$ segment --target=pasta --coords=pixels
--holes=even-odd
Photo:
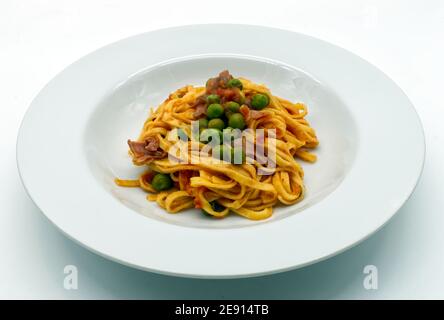
[[[305,118],[308,109],[301,103],[294,103],[273,95],[266,87],[242,78],[235,79],[225,70],[215,77],[208,80],[205,87],[186,86],[174,92],[155,110],[151,111],[136,142],[129,140],[130,154],[135,165],[147,167],[147,171],[136,180],[115,179],[117,185],[125,187],[139,187],[146,191],[148,200],[157,202],[159,206],[172,214],[195,206],[214,218],[222,218],[232,212],[252,220],[266,219],[272,215],[273,207],[278,204],[291,205],[303,200],[305,191],[303,180],[304,171],[295,158],[314,163],[317,157],[309,151],[318,145],[316,134]],[[185,161],[178,161],[180,152],[186,157]],[[222,133],[222,138],[217,142],[217,132]],[[226,132],[232,134],[226,139]]]

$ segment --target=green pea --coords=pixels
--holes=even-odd
[[[225,105],[226,109],[234,113],[240,112],[239,111],[240,107],[239,103],[232,101],[225,103]]]
[[[204,129],[200,134],[200,141],[205,142],[203,143],[209,142],[214,140],[212,139],[219,139],[219,145],[222,141],[222,132],[219,130],[215,128],[207,128],[209,129]]]
[[[225,207],[220,204],[216,201],[211,201],[213,202],[210,202],[212,209],[217,212],[221,212],[225,210]]]
[[[206,99],[208,104],[220,103],[220,99],[219,95],[215,94],[210,94],[212,95],[208,95]]]
[[[225,207],[220,204],[216,201],[211,201],[210,204],[213,210],[217,212],[221,212],[225,210]],[[212,217],[213,215],[202,209],[202,213],[208,216]]]
[[[151,182],[152,187],[157,191],[161,191],[169,189],[173,186],[173,182],[169,175],[167,174],[157,173],[153,178]]]
[[[200,118],[202,119],[199,119],[199,129],[203,128],[207,128],[208,126],[208,119],[204,118]]]
[[[230,116],[228,123],[229,126],[235,129],[244,129],[246,124],[245,123],[244,117],[239,113],[235,113]]]
[[[231,152],[231,147],[226,145],[216,145],[212,150],[212,157],[220,160],[224,160],[225,157],[228,161],[231,161],[232,157],[231,156],[232,150]]]
[[[223,108],[220,104],[216,103],[212,103],[214,104],[210,104],[207,109],[207,116],[209,119],[218,118],[224,113],[224,109]]]
[[[242,90],[243,86],[241,81],[238,79],[232,78],[234,79],[230,79],[227,83],[227,87],[231,88],[236,87]]]
[[[267,95],[261,94],[254,94],[251,100],[251,105],[254,109],[261,110],[265,108],[269,103],[269,98]]]
[[[225,126],[225,124],[223,120],[219,118],[217,118],[210,120],[208,123],[208,128],[213,128],[221,130],[223,130]]]

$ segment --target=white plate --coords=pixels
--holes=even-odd
[[[227,278],[253,276],[293,269],[324,259],[351,247],[377,230],[392,217],[413,191],[421,172],[424,160],[424,139],[422,127],[413,107],[403,92],[383,73],[362,59],[343,49],[311,37],[291,32],[263,27],[235,25],[197,25],[160,30],[132,37],[99,49],[71,65],[52,80],[34,100],[25,117],[18,137],[17,154],[18,167],[25,187],[34,201],[50,220],[68,236],[95,252],[122,263],[145,270],[174,275],[209,278]],[[309,110],[308,119],[317,132],[320,142],[317,154],[320,161],[311,165],[304,164],[307,197],[295,206],[276,208],[273,217],[265,221],[253,222],[234,215],[222,220],[206,218],[195,209],[178,214],[169,214],[145,199],[145,194],[137,189],[116,187],[113,182],[115,176],[126,178],[136,177],[141,169],[133,166],[127,152],[126,139],[136,137],[148,113],[148,107],[158,105],[171,92],[186,84],[202,84],[223,69],[269,86],[273,93],[288,99],[305,102]]]

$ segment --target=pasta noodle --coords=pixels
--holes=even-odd
[[[272,215],[273,207],[278,204],[291,205],[303,200],[305,191],[303,180],[304,173],[302,168],[295,158],[310,162],[316,162],[316,156],[309,151],[319,144],[314,130],[305,119],[307,108],[303,103],[294,103],[274,95],[263,85],[257,84],[240,77],[239,82],[230,81],[234,78],[225,70],[216,78],[211,78],[204,87],[186,86],[174,92],[155,110],[151,111],[136,142],[129,141],[131,155],[135,165],[147,166],[147,171],[136,180],[115,180],[119,186],[130,187],[138,187],[148,192],[147,199],[153,201],[170,213],[174,213],[194,207],[203,209],[205,213],[217,218],[225,217],[231,212],[253,220],[266,219]],[[262,148],[266,159],[271,153],[271,146],[275,146],[275,159],[270,163],[275,165],[269,170],[257,156],[247,154],[240,164],[223,161],[215,162],[215,157],[201,153],[208,144],[193,139],[192,122],[211,115],[208,101],[213,93],[218,93],[216,98],[220,99],[218,106],[223,105],[225,114],[219,117],[232,124],[232,113],[226,110],[228,100],[238,101],[240,118],[245,122],[244,132],[253,132],[250,141],[256,149]],[[189,158],[186,162],[172,161],[171,150],[178,144],[178,133],[187,135],[180,145]],[[154,183],[158,173],[168,176],[164,182],[170,188],[162,189]],[[253,108],[264,95],[268,103],[265,108]],[[256,129],[263,129],[264,135],[263,141],[259,141]],[[242,146],[246,146],[246,137],[241,137]],[[171,138],[175,131],[177,140]],[[238,87],[229,87],[232,82]],[[169,178],[172,184],[167,184]]]

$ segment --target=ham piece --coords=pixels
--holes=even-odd
[[[133,159],[136,164],[145,164],[150,162],[156,159],[160,159],[164,158],[167,154],[165,151],[160,148],[158,138],[153,136],[154,137],[149,137],[143,142],[138,141],[134,141],[128,140],[128,144],[130,149],[133,154]]]

